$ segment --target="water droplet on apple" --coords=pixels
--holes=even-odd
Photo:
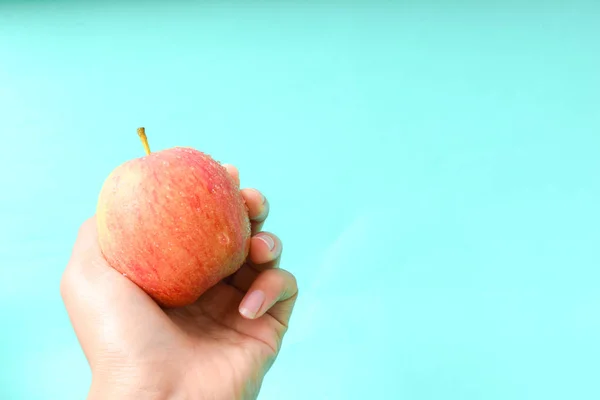
[[[219,236],[219,241],[223,244],[227,244],[231,241],[226,233],[220,233]]]
[[[179,194],[183,197],[185,197],[185,193],[182,191],[180,191]]]
[[[165,166],[169,166],[169,162],[167,161],[163,161],[163,165]]]
[[[125,277],[127,277],[127,273],[125,273],[121,274]]]

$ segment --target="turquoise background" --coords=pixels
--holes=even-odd
[[[513,399],[600,399],[600,60],[600,6],[581,2],[390,2],[125,2],[0,2],[0,302],[0,399],[82,399],[91,377],[59,297],[59,281],[80,223],[92,214],[102,181],[116,165],[144,153],[134,130],[145,125],[153,150],[179,145],[196,147],[240,168],[243,185],[262,189],[273,207],[266,229],[280,234],[285,244],[283,267],[295,272],[302,292],[281,355],[265,381],[260,399]]]

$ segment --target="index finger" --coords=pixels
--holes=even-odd
[[[252,188],[245,188],[240,191],[248,209],[248,214],[251,221],[252,231],[253,234],[259,232],[262,228],[269,213],[269,203],[263,193],[256,189]],[[234,166],[230,164],[223,164],[223,166],[234,180],[239,188],[240,185],[239,170]]]

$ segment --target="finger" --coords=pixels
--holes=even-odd
[[[96,244],[97,240],[96,217],[94,216],[85,221],[80,227],[72,251],[71,258],[80,258],[86,255],[99,255],[99,250]]]
[[[113,279],[114,276],[122,276],[109,266],[103,256],[98,241],[98,235],[95,215],[85,221],[80,227],[73,247],[71,256],[63,276],[69,278],[76,275],[75,279],[84,278],[91,284],[103,284],[104,278]]]
[[[238,169],[234,166],[230,164],[223,164],[223,166],[227,171],[233,179],[238,187],[240,186],[240,182],[239,173]]]
[[[266,312],[284,326],[287,327],[294,306],[298,291],[297,282],[294,276],[288,271],[281,269],[272,269],[261,272],[251,286],[246,295],[242,300],[239,307],[239,311],[242,316],[248,319],[254,319],[262,317]]]
[[[269,232],[260,232],[251,238],[251,243],[249,253],[249,258],[253,266],[260,271],[272,268],[276,268],[279,264],[283,248],[281,240],[275,235]]]
[[[113,300],[117,305],[124,297],[135,296],[149,297],[138,286],[111,267],[104,258],[98,244],[98,237],[95,216],[84,222],[81,226],[73,248],[71,257],[63,274],[61,282],[61,293],[65,301],[67,308],[78,309],[88,300],[93,301],[86,306],[101,306],[94,301],[102,298],[102,304]]]
[[[80,227],[72,251],[71,257],[64,272],[62,284],[70,282],[69,278],[74,275],[83,278],[92,282],[97,282],[106,274],[106,270],[102,265],[104,259],[98,244],[98,237],[96,225],[96,217],[94,216],[85,221]]]
[[[248,208],[248,214],[251,221],[252,233],[255,233],[260,231],[269,213],[269,204],[265,196],[258,190],[251,188],[246,188],[241,190],[244,199]]]
[[[72,324],[90,364],[94,364],[94,350],[104,341],[126,336],[127,332],[140,333],[141,326],[155,318],[160,318],[160,313],[151,311],[159,307],[138,286],[109,266],[104,258],[98,245],[97,237],[96,220],[92,217],[83,223],[74,245],[71,257],[63,274],[60,285],[60,291]],[[104,337],[109,330],[114,337],[110,338]],[[102,326],[103,330],[98,331],[98,326]]]
[[[258,276],[260,272],[256,270],[249,265],[245,263],[241,268],[228,278],[226,282],[228,285],[232,286],[245,295],[251,286]]]
[[[260,231],[268,215],[269,209],[269,205],[264,195],[258,190],[250,188],[240,190],[246,203],[253,233]],[[240,183],[239,171],[236,167],[230,164],[223,164],[223,166],[233,178],[239,188]]]
[[[261,271],[279,267],[283,247],[281,241],[276,235],[262,231],[251,239],[249,261],[231,276],[227,279],[226,283],[245,293],[250,287]]]

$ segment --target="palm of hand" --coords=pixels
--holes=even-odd
[[[214,387],[231,393],[211,393],[219,398],[236,398],[253,397],[260,386],[263,376],[270,367],[279,350],[286,327],[270,315],[266,314],[255,320],[247,320],[238,313],[238,306],[244,295],[238,289],[225,283],[219,283],[192,305],[167,311],[171,320],[185,335],[185,346],[190,350],[193,375],[228,383],[220,386]]]
[[[221,399],[235,399],[254,398],[259,390],[264,375],[268,370],[277,356],[287,325],[269,312],[277,313],[278,307],[284,307],[286,303],[278,304],[272,309],[256,319],[247,319],[240,314],[238,307],[246,292],[253,282],[252,277],[259,274],[250,264],[245,264],[238,272],[228,279],[219,283],[205,293],[194,303],[185,307],[163,310],[144,294],[136,290],[137,303],[147,303],[144,307],[148,312],[139,318],[145,321],[146,331],[153,331],[157,334],[138,336],[138,344],[130,343],[132,351],[143,355],[148,368],[163,368],[168,365],[173,366],[176,375],[187,376],[188,381],[183,383],[188,393],[197,389],[202,391],[202,395]],[[201,387],[197,382],[205,382]],[[106,349],[111,353],[115,349]],[[289,298],[288,303],[294,300]]]
[[[286,327],[268,313],[255,320],[250,320],[242,317],[238,311],[238,307],[245,294],[238,289],[222,281],[207,292],[195,303],[189,306],[166,311],[172,321],[195,342],[201,343],[206,341],[226,345],[232,344],[243,347],[246,351],[251,350],[257,357],[266,358],[276,355],[279,349]]]

